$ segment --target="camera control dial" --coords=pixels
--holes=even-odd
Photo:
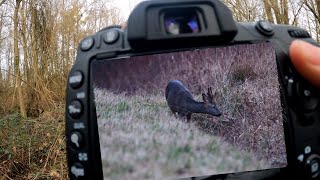
[[[305,164],[306,169],[309,176],[309,177],[314,178],[318,177],[319,176],[320,164],[320,156],[316,154],[313,154],[311,155],[306,159]]]

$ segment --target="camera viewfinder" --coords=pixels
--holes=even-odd
[[[164,17],[164,23],[165,29],[167,34],[173,35],[186,34],[193,34],[198,33],[201,31],[201,27],[199,21],[198,12],[194,9],[188,8],[184,8],[182,9],[175,9],[175,11],[171,10],[168,10],[168,9],[164,11],[164,15],[161,17]]]

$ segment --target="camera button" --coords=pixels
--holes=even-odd
[[[311,169],[310,167],[312,177],[317,176],[319,172],[319,160],[312,160],[310,163]]]
[[[308,98],[304,100],[303,99],[303,103],[305,110],[309,111],[313,111],[317,108],[319,101],[318,99],[314,97],[309,97],[311,98]]]
[[[83,143],[83,138],[81,134],[82,133],[80,133],[76,131],[74,132],[72,132],[70,138],[71,144],[72,142],[73,147],[78,149],[82,147]]]
[[[75,101],[72,101],[68,107],[68,112],[70,116],[74,119],[76,119],[80,118],[81,114],[82,114],[83,108],[82,104],[77,100],[73,100]]]
[[[313,178],[315,178],[319,176],[320,166],[320,156],[316,154],[313,154],[309,156],[306,161],[306,166],[308,174]]]
[[[83,76],[81,72],[77,71],[76,71],[71,74],[73,75],[70,75],[69,79],[69,83],[71,87],[75,89],[80,87],[82,85],[83,81]]]
[[[105,43],[110,44],[111,44],[117,41],[119,37],[119,31],[115,30],[116,29],[112,29],[107,31],[103,34],[103,39]]]
[[[291,77],[287,79],[287,92],[289,97],[292,98],[294,95],[294,86],[295,82],[293,78],[292,79]]]
[[[256,27],[259,32],[265,35],[270,36],[274,34],[274,30],[270,23],[268,21],[264,20],[259,20],[256,26]]]
[[[298,97],[300,97],[300,101],[303,106],[304,110],[308,112],[315,111],[318,106],[319,102],[319,98],[318,98],[314,89],[310,86],[306,85],[303,83],[297,83],[297,89]]]
[[[73,164],[70,169],[71,173],[77,178],[84,177],[85,175],[85,170],[82,164],[81,164],[77,162]]]
[[[91,37],[90,37],[86,38],[86,39],[82,41],[80,46],[81,50],[86,51],[90,50],[94,44],[94,39]]]
[[[303,117],[301,117],[302,121],[301,123],[303,126],[307,126],[311,125],[315,122],[317,117],[316,117],[315,113],[310,113],[306,114],[307,113],[303,114]]]

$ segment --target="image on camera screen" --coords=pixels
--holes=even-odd
[[[266,43],[248,44],[214,48],[207,48],[185,51],[102,60],[96,60],[91,63],[91,70],[98,126],[103,174],[105,179],[166,179],[192,177],[285,167],[287,164],[282,115],[275,51],[271,44]]]

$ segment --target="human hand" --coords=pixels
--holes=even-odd
[[[294,40],[290,46],[289,50],[289,54],[292,62],[297,71],[305,78],[311,83],[319,88],[320,88],[320,48],[313,45],[309,43],[299,40]]]

